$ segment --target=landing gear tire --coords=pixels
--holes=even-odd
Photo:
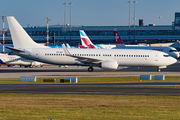
[[[29,68],[33,68],[34,67],[30,65]]]
[[[93,70],[93,67],[89,67],[88,70],[90,72],[94,71]]]
[[[157,72],[160,72],[162,70],[159,68],[158,67]]]

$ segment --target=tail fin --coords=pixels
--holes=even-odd
[[[116,46],[117,47],[125,47],[125,46],[117,30],[118,29],[114,29],[114,35]]]
[[[30,48],[44,48],[47,47],[39,44],[38,44],[31,39],[31,38],[22,27],[13,16],[8,16],[7,19],[11,35],[14,47],[15,48],[19,49]]]
[[[93,44],[89,38],[83,30],[79,30],[81,39],[82,45],[86,46],[86,47],[90,45],[94,45]]]

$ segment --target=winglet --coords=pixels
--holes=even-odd
[[[67,48],[71,48],[69,44],[67,43],[66,42]]]
[[[68,50],[67,49],[64,43],[62,45],[64,51],[67,56],[72,56]]]

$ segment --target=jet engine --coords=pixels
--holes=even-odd
[[[37,62],[35,61],[31,63],[31,66],[36,66],[34,67],[42,66],[42,63],[41,62]]]
[[[118,66],[118,65],[117,61],[106,61],[101,63],[101,67],[102,69],[106,69],[117,70]]]

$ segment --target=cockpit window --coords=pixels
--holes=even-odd
[[[177,50],[169,50],[169,52],[177,52]]]
[[[169,55],[162,55],[165,57],[169,57]]]

